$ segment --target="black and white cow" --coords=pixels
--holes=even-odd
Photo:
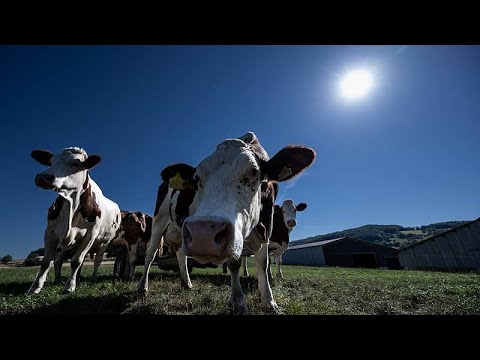
[[[274,210],[272,232],[269,243],[269,255],[274,255],[277,271],[277,277],[283,278],[283,274],[281,269],[282,259],[281,257],[288,247],[290,237],[290,233],[297,224],[296,219],[297,211],[302,211],[307,208],[307,203],[300,203],[296,206],[291,199],[285,199],[282,206],[274,205]],[[244,272],[244,276],[248,276],[247,256],[242,258],[242,265]],[[271,280],[270,263],[269,261],[268,273]]]
[[[306,203],[300,203],[296,206],[292,199],[285,199],[281,207],[278,205],[274,205],[273,226],[272,235],[270,239],[269,248],[269,253],[274,254],[277,272],[277,277],[283,278],[283,274],[281,269],[282,259],[282,255],[288,247],[291,232],[297,224],[296,217],[298,211],[302,211],[306,209],[307,205]],[[270,267],[269,263],[269,272],[271,275]]]
[[[42,150],[34,150],[30,155],[40,163],[50,168],[36,175],[35,184],[39,187],[57,192],[59,196],[49,209],[47,227],[44,234],[45,254],[38,274],[27,293],[40,293],[56,253],[61,254],[69,247],[79,246],[71,260],[71,273],[65,285],[65,292],[75,292],[77,273],[85,257],[93,245],[98,248],[97,255],[101,254],[95,264],[97,268],[110,241],[114,238],[121,224],[121,213],[117,204],[104,196],[100,188],[91,178],[88,171],[100,162],[101,158],[97,155],[88,156],[84,149],[76,147],[70,147],[55,155],[48,151]],[[63,256],[56,258],[63,262]]]
[[[182,244],[181,229],[184,221],[194,210],[196,206],[193,203],[196,196],[196,185],[191,180],[196,170],[187,164],[175,164],[164,169],[161,173],[162,182],[158,189],[156,203],[153,220],[152,232],[145,256],[144,272],[139,284],[139,292],[148,292],[148,275],[151,264],[156,255],[162,255],[164,245],[168,246],[171,252],[175,252],[180,270],[182,288],[192,288],[192,286],[187,266],[187,258],[183,251]],[[170,188],[169,184],[176,187],[176,189]]]
[[[148,272],[157,250],[161,246],[162,238],[170,226],[174,226],[181,235],[181,251],[184,255],[191,256],[203,263],[210,262],[219,265],[227,260],[231,275],[231,304],[234,312],[241,313],[247,311],[239,279],[240,257],[244,245],[254,252],[257,269],[259,289],[263,307],[271,310],[280,311],[273,298],[267,275],[268,251],[267,246],[273,215],[273,195],[271,202],[271,211],[261,211],[262,188],[266,193],[273,188],[272,182],[291,179],[313,163],[316,155],[313,149],[302,146],[286,146],[270,159],[253,132],[249,132],[242,137],[235,139],[227,139],[218,145],[215,152],[201,161],[196,168],[183,164],[172,165],[162,171],[163,182],[159,188],[151,238],[147,249],[144,273],[139,284],[139,291],[148,292]],[[188,205],[178,206],[183,202]]]

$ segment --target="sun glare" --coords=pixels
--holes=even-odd
[[[374,79],[372,74],[370,71],[363,69],[358,69],[347,72],[340,80],[339,88],[341,97],[350,100],[356,100],[364,98],[368,94],[372,88],[374,84]]]

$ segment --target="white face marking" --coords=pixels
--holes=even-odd
[[[285,225],[290,232],[294,227],[295,226],[292,222],[296,222],[296,215],[297,211],[295,205],[291,199],[285,199],[281,208]]]
[[[62,153],[52,156],[51,161],[52,165],[46,170],[38,174],[51,175],[55,177],[52,183],[52,187],[59,192],[65,193],[77,190],[80,190],[86,178],[87,170],[82,167],[82,162],[86,160],[87,156],[86,152],[82,149],[76,148],[67,148],[62,151]]]
[[[199,205],[194,215],[190,217],[188,221],[194,221],[200,218],[215,220],[217,218],[226,219],[234,226],[234,241],[229,245],[231,254],[239,257],[243,247],[243,241],[252,231],[258,222],[260,213],[260,193],[261,173],[253,152],[247,147],[246,143],[238,139],[229,139],[218,145],[216,151],[204,160],[197,166],[195,176],[198,186],[197,194]],[[209,258],[198,259],[202,261],[219,261],[219,259]]]

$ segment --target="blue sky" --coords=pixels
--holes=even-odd
[[[55,200],[55,193],[34,187],[34,175],[45,168],[30,158],[30,152],[38,147],[57,153],[68,146],[81,146],[90,154],[100,154],[104,161],[90,173],[106,195],[127,210],[139,210],[153,213],[160,172],[168,163],[183,162],[196,165],[223,140],[254,131],[271,157],[286,144],[309,145],[317,151],[317,159],[313,166],[297,180],[281,185],[280,200],[290,196],[295,202],[308,202],[308,208],[297,216],[298,226],[292,233],[293,240],[367,224],[396,224],[411,226],[451,220],[472,220],[480,216],[480,140],[480,46],[267,46],[0,46],[0,147],[3,163],[0,181],[1,207],[0,257],[10,253],[15,258],[23,258],[32,250],[42,246],[48,206]],[[359,66],[370,68],[376,79],[373,91],[363,101],[347,102],[338,95],[337,86],[342,73]]]

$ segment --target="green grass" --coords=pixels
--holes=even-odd
[[[299,315],[308,314],[480,314],[480,274],[470,273],[451,273],[412,271],[397,271],[372,269],[322,268],[294,266],[283,266],[285,279],[276,280],[272,289],[275,299],[285,314]],[[97,283],[89,283],[88,278],[92,270],[92,266],[85,266],[75,294],[61,294],[63,286],[53,284],[53,268],[41,294],[28,296],[24,294],[36,275],[37,268],[18,268],[0,269],[0,314],[211,314],[229,315],[230,277],[222,274],[222,269],[194,269],[191,277],[194,288],[189,290],[181,289],[179,275],[173,272],[160,270],[153,265],[150,277],[150,293],[145,297],[137,295],[136,290],[143,266],[137,268],[135,280],[130,282],[113,281],[112,266],[102,265]],[[250,275],[241,280],[250,314],[265,314],[261,309],[254,266],[250,266]],[[64,281],[70,269],[64,268]],[[275,264],[271,269],[275,274]]]

